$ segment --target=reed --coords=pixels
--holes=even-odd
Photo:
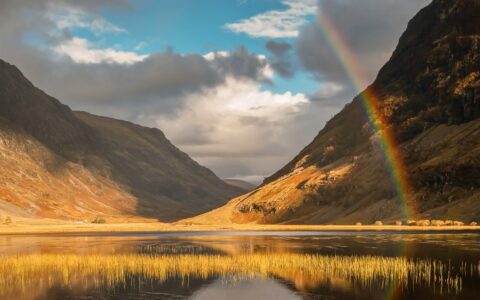
[[[33,288],[58,285],[69,286],[73,284],[92,285],[97,288],[110,289],[120,286],[132,286],[136,287],[155,281],[163,281],[169,278],[208,278],[214,276],[224,276],[239,275],[249,277],[267,277],[282,278],[286,280],[307,279],[313,284],[320,284],[332,278],[340,278],[363,287],[396,285],[403,289],[413,285],[433,286],[458,292],[463,288],[461,275],[455,275],[447,264],[433,260],[415,260],[402,257],[356,256],[330,256],[299,254],[266,254],[250,254],[229,256],[221,255],[147,255],[141,254],[119,255],[54,255],[46,254],[3,257],[0,261],[0,295],[15,293]],[[472,269],[465,265],[462,269]]]

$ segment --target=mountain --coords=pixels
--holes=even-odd
[[[201,166],[170,143],[160,130],[136,125],[131,123],[74,111],[43,92],[26,79],[16,67],[0,60],[0,167],[0,213],[26,217],[42,217],[81,220],[101,216],[119,220],[126,220],[130,218],[152,218],[168,221],[194,215],[223,204],[232,197],[241,194],[242,190],[226,184],[207,168]]]
[[[235,179],[223,179],[223,181],[232,186],[239,188],[245,192],[249,192],[255,189],[256,187],[255,185],[249,182],[243,180]]]
[[[378,145],[379,136],[372,128],[362,106],[362,96],[374,95],[379,116],[385,128],[391,131],[402,159],[410,189],[407,205],[411,211],[408,217],[414,219],[451,219],[477,222],[480,215],[480,20],[480,0],[435,0],[411,20],[391,58],[380,71],[375,81],[340,112],[328,122],[315,139],[284,167],[265,180],[261,188],[232,200],[225,206],[191,220],[198,223],[220,222],[225,223],[265,223],[354,224],[359,221],[369,225],[377,220],[392,221],[406,218],[403,209],[405,205],[400,199],[392,182],[384,156]]]

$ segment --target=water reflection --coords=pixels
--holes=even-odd
[[[255,299],[272,300],[300,300],[303,298],[278,281],[270,279],[255,278],[253,279],[238,279],[229,277],[227,278],[219,279],[211,284],[204,287],[192,295],[191,300],[198,300],[226,299],[233,300],[251,300]]]
[[[269,233],[250,235],[246,233],[226,234],[153,234],[121,235],[117,234],[53,236],[0,236],[0,253],[3,257],[0,263],[0,299],[38,300],[49,299],[203,299],[302,299],[474,299],[480,296],[480,234],[471,232],[449,233],[395,234],[344,232],[340,235],[329,233],[303,235],[291,232],[287,235]]]

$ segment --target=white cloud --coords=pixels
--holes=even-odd
[[[224,172],[220,171],[220,175],[231,176],[241,176],[253,174],[262,174],[266,176],[287,160],[297,151],[299,146],[292,142],[291,133],[299,130],[295,122],[308,106],[310,102],[304,94],[293,94],[289,92],[279,94],[262,90],[258,82],[228,78],[224,84],[207,90],[199,94],[197,93],[188,96],[183,107],[174,115],[164,116],[152,116],[156,118],[155,125],[162,129],[173,142],[200,162],[215,167],[220,161],[223,165],[236,164],[249,169],[241,173]],[[267,165],[262,164],[268,161]]]
[[[57,28],[61,30],[66,29],[78,28],[87,29],[96,35],[106,33],[124,33],[126,30],[117,26],[98,16],[93,15],[74,7],[66,6],[50,5],[47,13],[47,17],[56,24]]]
[[[85,39],[75,37],[71,39],[63,42],[59,45],[56,46],[52,49],[58,54],[70,57],[75,63],[90,64],[108,63],[125,64],[131,64],[143,61],[148,55],[140,55],[134,52],[120,51],[111,48],[101,49],[93,49],[89,41]]]
[[[226,24],[225,27],[231,31],[237,33],[244,33],[253,37],[282,38],[288,38],[297,37],[299,34],[299,29],[307,22],[306,17],[315,14],[317,10],[317,0],[283,0],[282,3],[288,7],[284,10],[274,10],[254,16],[248,19],[243,19],[236,23]]]
[[[225,51],[217,51],[213,52],[210,52],[202,56],[207,60],[210,61],[216,60],[214,59],[218,57],[222,57],[224,58],[229,56],[229,52]]]
[[[111,23],[99,16],[75,6],[54,4],[50,3],[46,13],[46,18],[52,22],[54,26],[49,32],[52,37],[61,37],[59,42],[52,48],[54,52],[61,55],[70,57],[74,62],[84,64],[97,64],[101,63],[130,64],[136,63],[144,60],[147,56],[128,51],[120,51],[113,48],[109,48],[99,49],[92,46],[92,42],[86,39],[73,36],[70,36],[70,30],[75,29],[85,29],[97,36],[109,33],[124,33],[128,31]],[[68,34],[63,33],[67,30]]]
[[[144,60],[148,55],[139,55],[138,53],[129,51],[120,51],[113,48],[95,48],[89,40],[80,37],[72,36],[71,29],[85,29],[98,36],[108,33],[124,33],[128,31],[109,22],[103,18],[91,12],[72,5],[53,3],[49,3],[45,16],[53,25],[49,32],[50,36],[55,38],[56,44],[51,47],[55,53],[64,56],[70,57],[74,62],[82,64],[98,64],[102,63],[117,64],[133,64]],[[143,43],[138,45],[143,48]]]

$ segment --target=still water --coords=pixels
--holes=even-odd
[[[0,236],[0,299],[30,300],[73,299],[248,299],[387,299],[480,299],[480,232],[457,231],[453,232],[422,232],[418,233],[374,232],[239,232],[156,233],[65,235]]]

